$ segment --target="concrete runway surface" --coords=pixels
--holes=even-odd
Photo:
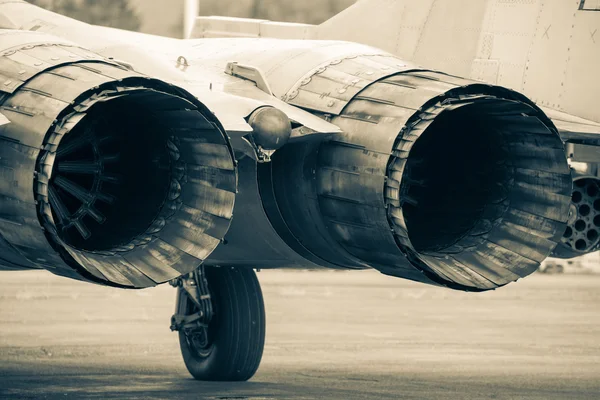
[[[176,335],[167,328],[174,305],[175,290],[168,286],[138,292],[104,288],[52,276],[47,272],[0,273],[0,398],[95,398],[322,399],[600,399],[600,276],[535,276],[492,293],[468,294],[411,283],[370,272],[309,272],[261,271],[260,276],[267,306],[267,341],[263,363],[256,377],[249,383],[204,383],[191,380],[181,359]]]

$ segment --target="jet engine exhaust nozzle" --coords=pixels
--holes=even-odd
[[[563,144],[555,127],[543,111],[523,95],[505,88],[487,85],[433,71],[408,70],[381,78],[367,85],[349,100],[340,113],[330,120],[344,131],[323,143],[287,146],[275,155],[272,168],[264,173],[262,197],[271,221],[292,248],[315,263],[335,268],[375,268],[386,274],[422,282],[435,283],[462,290],[478,291],[495,289],[533,273],[558,244],[565,230],[571,201],[572,179]],[[335,64],[327,68],[331,80],[343,75]],[[316,91],[318,83],[309,83],[301,90]],[[369,59],[366,68],[373,69],[374,61]]]
[[[132,279],[119,277],[123,270],[135,269],[157,283],[172,279],[200,264],[216,247],[227,232],[231,219],[236,189],[236,174],[231,151],[220,128],[201,107],[174,93],[158,82],[138,82],[125,80],[102,88],[86,97],[65,113],[48,137],[38,167],[38,182],[36,191],[43,223],[53,242],[60,246],[84,269],[94,268],[114,283],[125,285]]]
[[[186,90],[162,81],[149,78],[86,50],[48,38],[48,43],[28,43],[47,36],[24,34],[16,37],[23,39],[23,45],[0,55],[0,69],[11,78],[11,86],[2,93],[2,113],[10,122],[1,127],[0,159],[12,166],[11,179],[0,182],[0,207],[8,217],[0,222],[0,238],[10,251],[11,262],[17,265],[46,269],[63,276],[122,287],[143,288],[166,282],[194,270],[220,243],[230,226],[237,187],[237,174],[231,145],[220,123],[208,109]],[[52,60],[32,67],[19,62],[36,58]]]
[[[480,288],[502,285],[534,272],[555,247],[563,232],[569,211],[571,180],[562,142],[542,114],[524,101],[503,97],[501,93],[487,92],[468,88],[448,93],[413,118],[396,140],[386,182],[386,200],[389,206],[389,218],[397,241],[408,253],[414,263],[445,280],[467,286],[470,281]]]

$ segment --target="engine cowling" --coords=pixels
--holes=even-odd
[[[1,112],[11,122],[1,127],[0,135],[0,170],[3,177],[0,183],[0,244],[6,248],[13,265],[42,267],[61,275],[117,286],[141,288],[162,283],[193,270],[213,251],[223,238],[231,222],[237,182],[233,153],[225,133],[213,114],[185,90],[158,80],[148,78],[86,50],[60,41],[40,40],[40,35],[15,33],[13,37],[18,44],[0,53],[0,67],[4,81]]]
[[[305,78],[288,99],[316,112],[342,128],[344,133],[324,143],[287,146],[274,155],[273,165],[261,167],[259,179],[266,211],[273,225],[292,248],[316,264],[352,268],[373,267],[387,274],[420,281],[431,281],[458,289],[479,291],[493,289],[533,273],[561,240],[568,219],[572,180],[562,142],[553,124],[535,104],[519,93],[501,87],[486,85],[430,71],[411,69],[392,71],[393,60],[387,58],[377,67],[375,60],[353,57],[348,60],[336,61]],[[329,81],[328,92],[318,96],[323,81]],[[362,62],[367,68],[355,68]]]

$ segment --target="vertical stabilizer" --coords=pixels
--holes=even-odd
[[[600,0],[362,0],[318,27],[316,36],[320,39],[333,39],[354,41],[382,48],[408,61],[450,73],[512,88],[524,92],[540,105],[595,121],[600,123]]]

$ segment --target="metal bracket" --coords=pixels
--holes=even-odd
[[[271,157],[277,150],[264,150],[261,146],[256,144],[252,136],[248,134],[247,138],[244,138],[250,145],[254,152],[254,156],[250,156],[254,159],[259,163],[264,163],[271,162]]]
[[[11,122],[5,115],[0,113],[0,126],[5,125],[11,123]]]
[[[572,161],[580,162],[593,163],[600,163],[600,146],[574,143],[567,142],[565,148],[567,156],[572,159]]]
[[[192,329],[196,327],[200,324],[202,327],[201,319],[201,315],[196,314],[185,316],[178,314],[172,316],[170,329],[173,331],[179,331],[187,329]]]
[[[273,93],[269,85],[265,76],[261,70],[257,68],[252,66],[239,64],[236,62],[229,62],[226,66],[225,73],[236,77],[250,81],[256,84],[259,89],[264,92],[273,97]]]
[[[176,64],[176,68],[181,70],[185,72],[190,65],[188,62],[187,58],[183,56],[179,56],[177,59]]]
[[[171,319],[171,325],[170,329],[173,331],[190,330],[203,326],[207,327],[213,316],[213,307],[210,293],[205,275],[204,266],[200,267],[188,274],[171,281],[171,285],[182,290],[185,294],[197,307],[197,312],[192,314],[186,314],[186,307],[178,301],[176,312]]]

